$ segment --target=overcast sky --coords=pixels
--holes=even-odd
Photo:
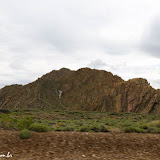
[[[84,67],[87,67],[106,70],[111,72],[120,76],[125,80],[140,77],[146,78],[154,88],[160,88],[160,0],[13,0],[0,0],[0,88],[6,85],[15,84],[26,84],[35,80],[50,71],[64,67],[74,70]]]

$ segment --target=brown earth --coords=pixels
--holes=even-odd
[[[56,109],[61,109],[79,111],[89,111],[112,112],[128,112],[145,113],[149,113],[160,114],[160,90],[156,90],[150,86],[146,79],[138,78],[125,81],[119,77],[109,72],[102,70],[91,69],[87,68],[83,68],[76,71],[72,71],[63,67],[62,69],[58,70],[54,70],[38,79],[34,82],[23,86],[21,85],[15,85],[7,86],[1,89],[0,90],[0,108],[17,109],[21,108],[26,109]]]
[[[108,133],[89,133],[67,132],[54,132],[40,133],[32,132],[32,137],[27,140],[20,139],[18,136],[18,132],[16,131],[0,130],[0,155],[5,153],[5,155],[9,152],[14,156],[10,158],[0,158],[0,159],[23,160],[160,160],[160,135],[156,134],[139,134],[133,133],[129,134],[123,133],[118,133],[114,134]]]

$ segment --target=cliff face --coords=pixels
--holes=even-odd
[[[79,110],[87,111],[116,112],[132,112],[151,113],[160,114],[160,91],[154,89],[148,84],[147,80],[140,78],[127,81],[122,80],[121,78],[112,74],[112,73],[101,70],[96,70],[87,68],[83,68],[76,71],[72,71],[63,67],[61,70],[55,71],[55,70],[45,75],[34,82],[24,86],[20,85],[14,85],[5,87],[0,90],[0,108],[25,108],[29,109],[33,108],[46,109],[56,109]]]

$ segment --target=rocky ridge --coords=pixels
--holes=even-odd
[[[160,114],[160,90],[156,90],[150,86],[146,79],[138,78],[125,81],[121,78],[109,72],[103,70],[99,70],[87,68],[83,68],[76,71],[72,71],[63,67],[62,69],[58,70],[53,70],[52,72],[48,73],[35,81],[24,86],[20,85],[13,85],[4,87],[0,91],[0,108],[5,108],[14,109],[18,108],[31,109],[62,109],[80,111],[120,112],[130,112],[149,113]]]

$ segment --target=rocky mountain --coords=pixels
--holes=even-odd
[[[0,91],[0,108],[5,108],[14,109],[18,108],[31,109],[59,109],[88,111],[113,112],[132,112],[149,113],[153,113],[160,114],[160,90],[153,89],[145,79],[139,78],[133,79],[126,81],[119,77],[103,70],[100,70],[85,68],[80,69],[76,71],[72,71],[63,67],[62,69],[58,70],[54,70],[38,79],[32,83],[23,86],[21,85],[13,85],[4,87]]]

